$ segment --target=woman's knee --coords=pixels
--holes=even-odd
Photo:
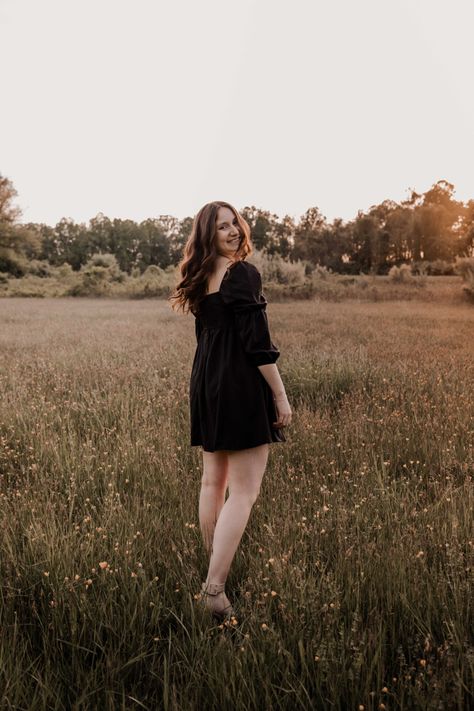
[[[254,487],[249,490],[247,495],[247,499],[249,503],[252,507],[254,503],[255,503],[259,496],[260,492],[260,485],[255,487]]]
[[[239,508],[244,508],[250,510],[256,501],[259,495],[260,491],[260,487],[255,487],[243,489],[240,487],[232,486],[231,484],[230,489],[229,497],[232,497],[233,500],[238,500],[239,504]]]
[[[203,452],[203,469],[201,481],[203,487],[221,488],[226,485],[228,473],[228,462],[227,455],[222,452],[208,453],[210,452]]]
[[[201,488],[209,490],[213,489],[215,490],[219,490],[227,486],[227,476],[226,472],[220,471],[206,471],[202,473],[201,482]]]
[[[241,499],[243,505],[246,505],[252,507],[260,495],[260,490],[262,483],[263,471],[254,471],[253,475],[241,476],[229,474],[229,488],[230,494],[233,494]]]
[[[241,450],[237,450],[228,454],[228,472],[230,493],[233,492],[246,499],[251,506],[258,497],[263,477],[267,462],[269,445],[267,444],[258,447]]]

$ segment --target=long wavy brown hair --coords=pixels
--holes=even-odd
[[[227,207],[232,211],[237,221],[240,234],[240,243],[234,257],[234,263],[244,260],[253,250],[250,240],[251,232],[249,225],[234,207],[226,201],[214,201],[204,205],[195,216],[191,232],[183,251],[183,256],[179,264],[181,279],[177,285],[175,291],[168,299],[171,303],[172,308],[177,310],[181,309],[184,313],[191,311],[195,316],[198,312],[200,303],[205,296],[209,276],[214,272],[216,259],[219,255],[216,242],[218,208]]]

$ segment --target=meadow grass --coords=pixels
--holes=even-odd
[[[474,308],[466,304],[413,301],[269,303],[268,311],[273,339],[282,352],[278,364],[294,411],[286,442],[272,445],[262,488],[233,563],[226,590],[238,611],[238,626],[220,626],[200,616],[195,602],[208,565],[197,522],[202,453],[189,445],[188,385],[195,345],[193,317],[175,314],[164,300],[36,299],[2,299],[0,310],[0,516],[1,531],[0,668],[1,705],[6,709],[220,709],[467,709],[472,702],[474,654],[473,626]]]

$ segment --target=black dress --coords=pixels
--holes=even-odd
[[[199,310],[195,317],[195,329],[197,346],[192,366],[189,391],[190,399],[191,446],[201,445],[205,451],[246,449],[266,443],[287,441],[282,431],[272,425],[278,419],[271,389],[257,366],[276,362],[281,353],[271,341],[266,311],[267,302],[263,293],[260,273],[255,266],[244,261],[239,261],[226,271],[219,290],[206,295],[200,304]]]

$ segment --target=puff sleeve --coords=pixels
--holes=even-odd
[[[262,291],[262,281],[258,269],[252,264],[242,261],[232,268],[223,281],[221,287],[221,295],[224,302],[233,312],[236,329],[248,359],[255,366],[275,363],[281,354],[271,339],[266,311],[267,302]]]

